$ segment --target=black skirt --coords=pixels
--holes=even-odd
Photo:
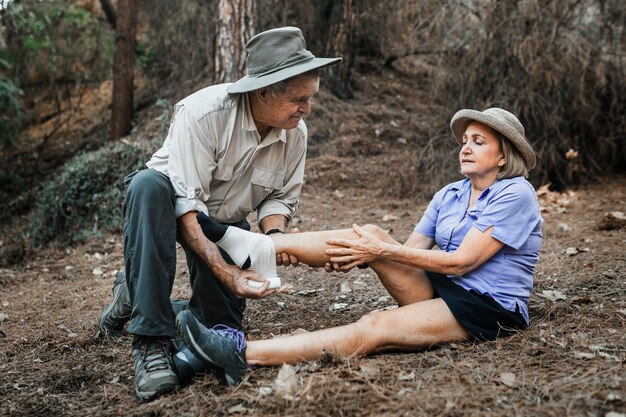
[[[447,305],[458,322],[469,332],[473,339],[478,341],[491,340],[512,334],[527,327],[525,320],[517,307],[515,312],[507,310],[492,298],[486,295],[481,294],[474,290],[468,290],[462,287],[443,274],[430,272],[426,272],[435,292],[434,298],[442,298]]]

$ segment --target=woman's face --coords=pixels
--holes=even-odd
[[[500,169],[506,162],[502,151],[500,142],[491,128],[478,122],[471,122],[465,130],[463,137],[463,145],[460,151],[459,156],[461,172],[471,179],[488,179],[495,181],[497,175]]]

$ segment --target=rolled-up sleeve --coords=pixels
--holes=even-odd
[[[493,225],[492,237],[517,250],[526,242],[536,225],[541,219],[539,208],[534,191],[527,185],[520,183],[513,183],[501,192],[494,198],[490,200],[485,209],[472,226],[483,232]]]
[[[258,206],[257,217],[259,221],[265,217],[276,214],[280,214],[290,219],[296,214],[298,207],[300,195],[303,183],[306,157],[306,139],[304,139],[301,145],[294,151],[293,156],[287,166],[282,188],[274,191]]]
[[[215,147],[211,142],[210,132],[205,132],[194,116],[185,106],[181,105],[177,108],[173,117],[168,136],[170,140],[170,152],[168,162],[168,173],[176,194],[175,211],[177,218],[190,211],[197,211],[208,214],[208,210],[204,202],[208,200],[210,193],[210,184],[216,164],[214,157]]]
[[[437,220],[445,189],[443,189],[436,193],[431,201],[419,222],[413,231],[418,232],[430,238],[435,238],[436,234],[436,230]]]

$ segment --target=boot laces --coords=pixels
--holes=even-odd
[[[144,367],[148,373],[162,370],[169,369],[168,353],[169,351],[168,346],[168,342],[161,340],[154,340],[146,343],[143,347],[142,353],[144,365]]]

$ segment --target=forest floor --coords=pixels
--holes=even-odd
[[[97,317],[109,301],[114,274],[123,267],[122,236],[113,234],[91,239],[84,245],[61,249],[49,247],[28,256],[24,262],[0,270],[0,416],[265,416],[269,415],[320,416],[565,416],[626,417],[626,229],[623,214],[626,201],[626,176],[617,176],[561,193],[538,190],[544,218],[544,240],[536,272],[534,292],[530,299],[531,327],[511,337],[484,343],[456,343],[413,353],[393,353],[346,359],[327,356],[322,360],[288,366],[252,369],[236,388],[222,387],[214,375],[203,375],[179,391],[143,405],[135,399],[129,335],[105,340],[94,339]],[[379,224],[400,241],[407,239],[427,204],[414,198],[391,198],[380,192],[394,175],[390,168],[406,156],[406,139],[399,138],[394,146],[383,146],[371,136],[366,149],[352,147],[367,134],[385,139],[384,130],[361,127],[373,118],[387,116],[363,104],[364,114],[333,121],[338,138],[324,144],[326,133],[316,135],[318,144],[312,143],[299,214],[293,223],[303,231],[350,227],[353,222]],[[249,338],[269,338],[354,322],[368,312],[397,306],[370,270],[356,270],[346,274],[330,273],[302,266],[279,269],[282,279],[293,286],[292,291],[249,302],[244,325]],[[187,270],[179,247],[179,266],[173,294],[176,298],[189,296]],[[397,113],[400,124],[408,122],[416,107]],[[10,243],[11,235],[0,237],[0,245]],[[388,94],[389,104],[398,101],[394,94]]]
[[[181,391],[142,405],[133,396],[133,374],[129,352],[130,336],[100,341],[94,340],[96,318],[109,300],[114,273],[123,266],[121,237],[111,235],[65,251],[49,249],[23,264],[0,272],[6,278],[0,296],[0,415],[15,416],[103,416],[302,415],[513,416],[596,416],[617,417],[626,415],[626,283],[624,279],[626,230],[618,219],[607,223],[606,213],[623,209],[626,199],[626,177],[605,178],[602,183],[559,194],[547,192],[541,196],[545,219],[544,240],[530,304],[531,328],[506,339],[482,343],[457,343],[420,352],[389,354],[343,360],[329,357],[319,361],[282,367],[253,369],[235,389],[221,386],[213,375],[202,376]],[[244,330],[253,338],[279,337],[303,329],[308,331],[355,321],[369,311],[396,306],[370,271],[360,270],[344,274],[329,274],[303,266],[279,271],[284,280],[294,286],[291,292],[249,302]],[[406,199],[390,203],[360,189],[335,191],[306,185],[297,224],[303,231],[350,226],[350,222],[381,224],[400,240],[407,238],[424,208]],[[189,294],[182,253],[174,293],[179,298]]]

